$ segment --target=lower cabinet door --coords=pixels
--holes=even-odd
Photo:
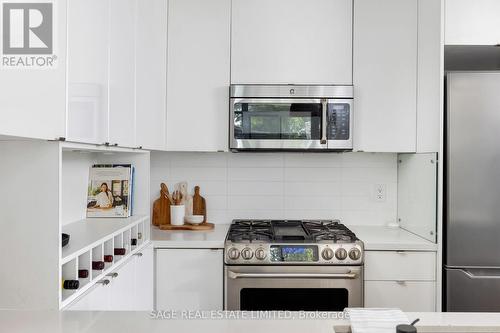
[[[105,311],[110,309],[110,285],[95,284],[91,289],[67,307],[66,306],[65,310],[84,311]]]
[[[156,249],[156,309],[161,310],[222,310],[223,306],[223,256],[222,249]]]
[[[121,311],[134,310],[135,302],[134,298],[135,278],[135,258],[132,257],[125,263],[112,273],[118,274],[114,278],[110,278],[111,281],[110,285],[110,310],[115,311]]]
[[[435,281],[365,281],[365,307],[375,307],[398,308],[403,311],[412,312],[431,312],[435,311]]]
[[[154,286],[154,258],[152,245],[150,245],[136,253],[135,270],[135,283],[134,296],[135,304],[134,309],[137,311],[149,311],[153,310]]]

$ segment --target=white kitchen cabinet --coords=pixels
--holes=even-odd
[[[165,150],[166,110],[166,89],[167,61],[166,57],[167,47],[167,0],[137,0],[136,55],[136,145],[148,149]]]
[[[394,307],[402,309],[403,311],[418,312],[435,311],[436,297],[436,252],[412,251],[365,251],[365,260],[364,289],[365,307]]]
[[[500,21],[498,17],[500,10],[500,1],[496,0],[445,0],[445,44],[450,45],[494,45],[500,43]]]
[[[365,280],[407,280],[434,281],[436,277],[436,256],[435,252],[401,251],[365,251]]]
[[[365,281],[365,307],[386,308],[397,308],[407,312],[435,312],[435,282],[431,281]]]
[[[108,284],[98,283],[87,292],[66,308],[66,310],[105,311],[149,311],[153,309],[154,288],[153,273],[154,269],[153,250],[151,245],[148,245],[136,253],[118,268],[106,276],[103,280],[109,280]]]
[[[222,310],[223,306],[223,249],[156,249],[156,309],[161,310]]]
[[[352,84],[352,0],[233,0],[232,9],[231,64],[231,83],[238,84]],[[374,55],[373,49],[367,56]]]
[[[110,297],[109,310],[118,311],[129,311],[134,310],[135,282],[135,278],[136,258],[133,257],[126,263],[113,272],[112,274],[116,274],[116,277],[110,277],[111,282],[109,286],[110,290]]]
[[[147,149],[165,149],[166,95],[167,0],[89,0],[70,0],[68,8],[68,118],[65,138],[70,141],[101,144],[106,143],[127,147],[141,147]]]
[[[135,278],[134,301],[134,309],[137,311],[151,311],[154,307],[153,303],[154,295],[154,251],[151,244],[140,251],[136,258],[135,265]]]
[[[66,101],[66,45],[67,41],[66,26],[66,16],[67,0],[60,0],[54,7],[53,16],[55,25],[53,30],[54,48],[54,54],[57,58],[54,67],[39,69],[30,67],[22,68],[0,68],[0,135],[5,135],[53,140],[53,139],[65,136]]]
[[[384,0],[380,1],[364,0],[355,0],[354,5],[354,45],[353,52],[354,112],[354,150],[363,151],[388,152],[416,152],[416,132],[417,116],[416,112],[417,86],[417,0]]]
[[[442,0],[418,0],[418,49],[417,72],[417,132],[416,151],[419,153],[427,153],[438,152],[440,149],[440,138],[441,118],[443,110],[444,91],[443,72],[444,65],[443,60],[443,33],[442,16],[443,11]]]
[[[106,311],[110,309],[110,301],[111,293],[110,295],[111,288],[107,287],[109,286],[99,283],[94,285],[91,289],[80,298],[68,306],[65,310],[74,311]]]
[[[135,13],[137,9],[136,0],[110,0],[110,14],[109,22],[110,26],[109,41],[109,127],[109,143],[127,147],[134,147],[136,142],[135,137],[135,41],[136,19]]]
[[[108,87],[109,51],[108,47],[109,29],[109,0],[69,0],[68,5],[68,79],[68,94],[66,139],[71,141],[101,144],[108,141]]]
[[[231,0],[169,0],[168,5],[168,58],[167,81],[167,149],[173,151],[228,151],[228,123],[229,109],[228,105],[230,66],[230,16]]]

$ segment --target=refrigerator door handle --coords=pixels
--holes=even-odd
[[[500,274],[498,275],[478,275],[474,274],[470,271],[465,269],[459,269],[459,271],[463,272],[468,278],[473,279],[500,279]]]

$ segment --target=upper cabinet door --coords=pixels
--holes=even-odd
[[[354,87],[354,150],[377,152],[415,152],[416,148],[417,50],[417,0],[355,0],[354,5],[354,55],[353,59]]]
[[[165,148],[166,106],[166,67],[167,61],[166,57],[167,47],[167,0],[138,0],[137,5],[137,21],[136,60],[136,146],[140,146],[146,149],[154,149],[161,150]]]
[[[50,29],[48,24],[52,24],[52,36],[44,35],[41,40],[34,32],[26,30],[30,35],[24,36],[22,29],[19,29],[19,24],[28,13],[28,9],[11,8],[8,13],[7,7],[3,8],[3,15],[12,17],[12,35],[8,37],[6,31],[0,39],[12,48],[21,48],[25,49],[17,54],[7,54],[5,47],[2,47],[2,65],[0,65],[0,135],[6,135],[53,140],[53,139],[65,136],[66,96],[66,20],[67,0],[60,0],[52,2],[52,21],[43,16],[49,13],[44,10],[41,23],[44,29]],[[52,54],[30,54],[30,48],[46,48],[50,50],[50,37],[52,37]],[[2,2],[2,6],[12,3],[15,8],[18,4],[12,2]],[[32,1],[20,5],[38,5]],[[36,60],[31,64],[33,55]],[[43,68],[36,68],[38,63]],[[7,66],[6,62],[13,64]],[[0,19],[2,25],[4,19]]]
[[[231,68],[231,83],[236,84],[352,84],[352,0],[232,0]]]
[[[127,147],[135,147],[135,54],[136,0],[110,0],[110,42],[109,81],[109,143]]]
[[[498,16],[500,12],[500,1],[496,0],[445,0],[445,44],[450,45],[494,45],[500,43],[500,20]]]
[[[109,50],[108,46],[109,38],[109,0],[71,0],[68,4],[68,96],[67,128],[66,139],[73,141],[91,143],[103,143],[108,141],[108,72]]]
[[[229,107],[228,103],[230,59],[230,16],[231,0],[170,0],[168,6],[168,43],[167,98],[167,149],[178,151],[211,151],[228,150],[228,125]]]

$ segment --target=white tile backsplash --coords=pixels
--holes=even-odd
[[[227,223],[236,218],[285,218],[289,219],[314,218],[339,218],[346,224],[383,225],[390,222],[395,222],[397,214],[397,154],[382,153],[204,153],[155,152],[151,153],[151,199],[155,200],[159,194],[159,183],[164,182],[172,189],[177,181],[187,181],[191,189],[196,185],[200,186],[202,196],[206,197],[208,219],[214,223]],[[378,203],[374,198],[374,189],[376,184],[386,184],[386,200]]]

